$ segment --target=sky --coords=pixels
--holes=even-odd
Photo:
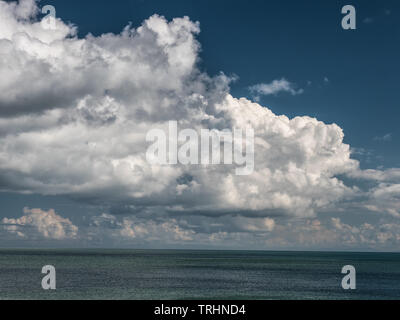
[[[400,187],[399,108],[400,4],[396,1],[322,1],[312,0],[193,1],[189,0],[49,1],[0,1],[0,247],[87,247],[312,250],[400,251]],[[236,176],[234,165],[204,167],[193,165],[157,166],[146,162],[146,134],[153,129],[166,127],[170,121],[177,121],[182,128],[217,130],[252,127],[255,133],[255,171],[247,176]],[[356,30],[342,29],[342,6],[352,4],[356,10]],[[43,28],[41,8],[46,5],[55,6],[57,20],[55,29]]]

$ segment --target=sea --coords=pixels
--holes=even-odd
[[[0,299],[5,300],[245,300],[394,300],[400,299],[400,253],[307,252],[241,251],[160,250],[118,250],[112,249],[72,250],[58,249],[50,250],[0,249]],[[342,289],[342,267],[350,264],[356,269],[356,290],[346,290]],[[42,289],[42,268],[46,265],[54,266],[56,273],[56,290],[46,290]]]

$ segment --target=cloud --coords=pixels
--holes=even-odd
[[[390,133],[386,134],[382,136],[380,136],[374,137],[374,141],[388,142],[392,140],[392,135],[393,134]]]
[[[89,232],[91,240],[98,238],[101,239],[108,236],[112,241],[133,241],[136,243],[152,241],[158,241],[161,243],[167,244],[193,241],[195,233],[193,230],[187,228],[187,224],[183,225],[186,227],[181,227],[176,219],[165,219],[158,221],[150,219],[141,219],[131,216],[119,218],[110,214],[103,213],[99,216],[95,216],[91,218],[91,224],[89,227]]]
[[[301,89],[296,90],[294,84],[290,82],[283,78],[279,80],[275,80],[268,84],[263,83],[254,85],[250,87],[249,86],[249,90],[259,98],[261,96],[272,95],[276,95],[283,92],[290,93],[291,95],[295,95],[302,94],[305,90]]]
[[[234,235],[238,236],[255,235],[263,235],[272,232],[275,227],[275,223],[274,219],[268,218],[249,218],[237,216],[210,218],[212,221],[197,220],[196,217],[192,217],[188,216],[176,218],[155,216],[153,215],[145,217],[127,216],[117,216],[104,213],[100,215],[92,217],[90,226],[85,234],[89,234],[91,240],[96,240],[101,241],[104,237],[108,237],[112,242],[123,243],[134,243],[138,244],[159,242],[159,244],[166,245],[180,243],[188,243],[186,244],[201,243],[216,245],[215,240],[219,237],[222,242],[221,235]]]
[[[273,219],[265,218],[224,217],[196,219],[190,216],[177,219],[167,218],[143,219],[130,216],[124,218],[106,214],[91,218],[95,227],[84,234],[90,234],[93,239],[103,239],[108,236],[112,243],[129,245],[136,244],[152,244],[157,243],[161,246],[181,244],[190,245],[204,245],[208,247],[244,248],[265,249],[299,249],[303,248],[326,249],[336,248],[357,250],[361,248],[373,250],[396,250],[400,242],[400,223],[381,222],[373,224],[365,222],[354,224],[344,223],[339,217],[332,217],[324,220],[318,219],[283,220],[278,223]]]
[[[5,230],[10,233],[16,235],[21,238],[25,238],[30,239],[40,237],[47,239],[57,240],[76,239],[78,232],[78,227],[72,224],[70,220],[57,215],[53,209],[46,211],[39,209],[34,209],[24,208],[25,215],[17,219],[7,218],[3,218],[2,223]]]
[[[360,246],[367,244],[372,248],[380,247],[378,246],[392,245],[397,246],[400,242],[400,224],[379,224],[375,226],[368,223],[364,223],[358,227],[351,226],[347,224],[342,223],[340,219],[336,218],[332,218],[333,225],[341,238],[341,240],[344,244],[351,245],[356,244]]]
[[[199,230],[182,227],[178,217],[184,216],[219,219],[228,227],[223,229],[199,224],[198,228],[212,229],[216,239],[229,232],[235,235],[268,233],[277,229],[277,219],[286,217],[307,218],[315,217],[317,213],[339,207],[343,201],[359,196],[360,189],[346,185],[340,177],[360,172],[358,161],[352,159],[349,145],[345,144],[343,131],[337,124],[328,124],[307,116],[291,118],[274,114],[271,110],[247,99],[234,98],[229,91],[230,78],[222,74],[212,78],[198,68],[200,45],[196,38],[200,30],[199,24],[186,17],[169,20],[155,14],[136,28],[127,25],[120,34],[107,34],[78,38],[76,27],[57,19],[57,30],[44,30],[35,15],[38,11],[34,1],[26,0],[19,3],[0,1],[0,72],[6,81],[0,82],[0,191],[69,196],[76,200],[117,211],[121,207],[135,215],[143,214],[139,220],[127,217],[123,221],[102,217],[118,237],[140,239],[151,234],[167,234],[177,241],[190,241]],[[173,166],[151,165],[146,160],[146,133],[153,129],[167,129],[170,120],[178,122],[180,128],[221,130],[251,127],[255,133],[255,170],[251,176],[235,175],[236,165],[203,166],[177,165]],[[303,93],[286,80],[282,79],[271,83],[254,86],[252,90],[258,94]],[[371,205],[380,203],[376,190],[369,190]],[[64,230],[69,224],[60,220],[66,238],[75,232]],[[394,197],[385,212],[398,209]],[[49,236],[63,236],[62,232],[54,234],[48,231]]]
[[[396,218],[400,218],[400,168],[391,168],[393,169],[379,170],[370,169],[368,170],[356,170],[348,174],[350,177],[356,179],[376,183],[368,191],[362,194],[364,199],[360,204],[367,210],[378,213],[385,213]]]
[[[381,182],[395,182],[400,183],[400,169],[398,168],[390,168],[392,169],[380,170],[371,169],[363,170],[355,170],[350,173],[349,174],[350,177],[357,179],[361,179],[374,181]]]
[[[177,18],[169,22],[157,15],[152,16],[136,29],[128,26],[119,35],[107,34],[97,37],[89,35],[82,39],[76,37],[76,28],[57,20],[57,31],[44,30],[36,19],[21,20],[15,13],[19,6],[1,1],[0,50],[5,58],[0,64],[0,70],[7,80],[3,82],[0,97],[0,122],[3,132],[0,136],[0,188],[4,191],[31,192],[46,194],[68,195],[80,200],[109,205],[122,203],[134,207],[162,207],[169,212],[193,212],[218,215],[230,212],[248,212],[264,216],[279,214],[302,216],[314,215],[316,211],[338,201],[351,192],[336,176],[357,167],[357,162],[351,159],[349,146],[343,143],[343,130],[335,124],[329,125],[309,117],[290,118],[275,115],[272,111],[246,99],[236,99],[229,94],[229,78],[223,75],[212,78],[198,69],[197,64],[200,46],[195,37],[200,26],[186,18]],[[154,166],[146,162],[146,132],[155,128],[166,128],[169,120],[179,120],[179,128],[208,129],[218,130],[253,127],[256,135],[256,168],[253,176],[241,177],[235,176],[235,166]],[[260,87],[264,94],[282,91],[298,94],[289,82],[283,79],[272,83],[271,89]],[[180,177],[190,174],[193,183],[185,184]],[[34,16],[35,7],[27,6],[34,9],[25,16]]]
[[[381,183],[376,187],[372,189],[369,193],[369,200],[366,206],[369,210],[376,212],[381,212],[386,213],[396,218],[400,218],[400,184]]]

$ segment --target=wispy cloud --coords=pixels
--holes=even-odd
[[[251,86],[249,89],[255,96],[256,98],[262,96],[272,95],[276,95],[283,92],[288,93],[292,95],[298,95],[303,93],[305,91],[302,89],[296,89],[296,85],[290,82],[284,78],[283,78],[279,80],[275,80],[270,83],[262,83]]]
[[[392,140],[392,135],[393,134],[389,133],[387,134],[386,134],[382,136],[380,136],[374,137],[374,141],[380,141],[387,142]]]

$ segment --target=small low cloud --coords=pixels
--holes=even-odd
[[[305,91],[302,89],[296,89],[296,85],[290,82],[284,78],[283,78],[279,80],[275,80],[268,84],[264,83],[257,84],[250,87],[249,88],[250,91],[254,94],[257,99],[261,96],[274,95],[276,95],[280,93],[289,93],[292,95],[298,95],[303,93]]]
[[[102,215],[92,217],[91,222],[92,229],[89,233],[93,239],[94,238],[99,237],[99,232],[101,233],[100,237],[108,236],[111,239],[119,241],[134,241],[139,242],[154,241],[158,241],[165,244],[180,242],[194,241],[195,232],[185,225],[181,225],[176,219],[167,219],[160,221],[149,219],[140,219],[133,217],[128,217],[118,218],[114,215],[103,213]]]
[[[16,235],[20,238],[25,238],[30,239],[40,237],[53,240],[63,240],[76,238],[78,231],[78,227],[73,224],[70,220],[60,216],[52,209],[46,211],[39,209],[34,209],[24,208],[24,216],[16,219],[12,219],[6,218],[2,219],[3,228],[10,233]]]

